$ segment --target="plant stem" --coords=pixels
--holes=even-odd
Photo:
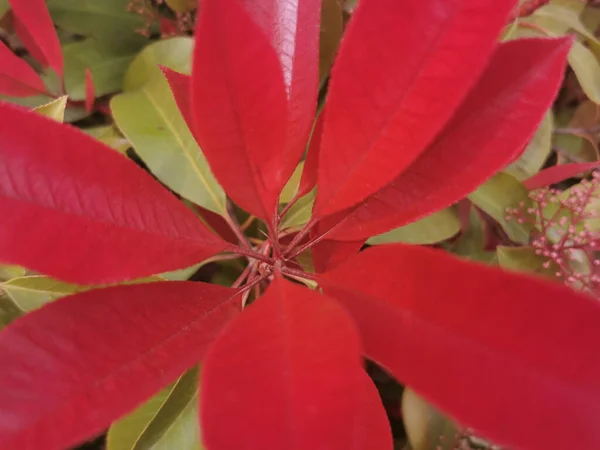
[[[287,260],[290,256],[289,255],[298,245],[302,240],[311,230],[316,224],[318,220],[311,219],[300,231],[292,240],[286,249],[283,255]]]
[[[253,266],[252,264],[249,264],[240,275],[234,282],[231,287],[234,288],[238,288],[248,276],[252,270]]]
[[[234,253],[238,254],[254,259],[264,262],[270,265],[274,263],[273,259],[257,252],[251,249],[247,249],[232,245],[228,250]]]
[[[319,281],[319,277],[317,275],[308,273],[301,270],[293,269],[288,267],[284,267],[281,269],[281,273],[285,275],[289,275],[289,276],[302,278],[318,282]]]
[[[224,218],[238,239],[241,246],[249,250],[253,249],[251,245],[248,241],[241,228],[233,210],[233,206],[231,202],[227,200],[227,217]]]

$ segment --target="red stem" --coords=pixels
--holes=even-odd
[[[261,254],[251,249],[250,250],[246,249],[233,245],[232,245],[227,249],[234,253],[238,254],[264,262],[270,265],[274,263],[274,260],[271,258]]]
[[[281,270],[281,274],[312,280],[317,282],[319,281],[319,277],[317,275],[308,273],[301,270],[298,270],[287,267],[283,267]]]

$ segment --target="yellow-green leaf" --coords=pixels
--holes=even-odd
[[[68,98],[69,97],[65,95],[43,105],[36,107],[34,110],[40,114],[53,119],[56,121],[63,123],[64,119],[65,110]]]
[[[531,229],[531,225],[526,223],[522,224],[515,220],[506,221],[506,214],[507,208],[527,208],[531,203],[528,194],[528,190],[513,176],[502,172],[497,174],[482,185],[468,197],[474,204],[498,222],[499,222],[504,230],[513,241],[520,243],[528,243]]]
[[[204,156],[188,128],[177,107],[166,80],[156,78],[137,90],[125,92],[114,97],[111,101],[111,108],[116,124],[154,175],[174,191],[182,196],[207,209],[222,215],[226,214],[225,193],[212,173]]]
[[[508,270],[533,274],[551,278],[555,278],[554,274],[557,272],[558,268],[554,263],[546,264],[548,259],[535,253],[535,248],[529,246],[521,247],[516,247],[498,246],[496,250],[498,258],[498,262],[501,267]]]
[[[289,228],[299,227],[305,224],[310,220],[316,194],[316,189],[314,189],[310,192],[296,201],[296,202],[289,210],[283,218],[281,224],[282,229]]]
[[[367,242],[368,244],[375,245],[400,242],[412,244],[431,244],[440,242],[450,238],[457,234],[460,230],[460,221],[454,208],[447,208],[424,218],[420,220],[371,238]]]
[[[553,125],[553,116],[551,111],[548,111],[545,116],[533,137],[522,154],[519,159],[506,168],[506,172],[514,176],[519,180],[527,179],[537,173],[543,166],[551,152]]]
[[[60,281],[44,276],[25,276],[27,277],[16,278],[3,283],[0,286],[20,309],[25,312],[28,312],[38,308],[49,302],[68,295],[89,290],[93,287],[87,286],[78,286]]]
[[[198,418],[198,369],[194,368],[182,376],[176,383],[160,392],[128,415],[113,424],[109,431],[107,439],[107,450],[201,450],[200,436]]]
[[[458,431],[456,426],[450,419],[446,417],[434,407],[409,388],[405,388],[402,397],[402,401],[401,405],[404,424],[409,442],[412,450],[455,450],[458,439]]]
[[[591,31],[587,29],[580,19],[580,14],[584,4],[580,1],[572,2],[573,6],[579,6],[578,9],[573,9],[569,7],[550,3],[539,8],[535,11],[534,15],[540,17],[549,17],[561,23],[580,34],[589,40],[590,44],[596,45],[600,45],[600,43]]]
[[[197,204],[218,214],[226,215],[226,195],[212,173],[206,159],[187,126],[178,108],[166,80],[158,67],[158,63],[179,71],[187,71],[191,62],[192,41],[188,38],[177,38],[154,43],[146,48],[133,62],[126,75],[126,91],[114,97],[111,101],[111,108],[116,124],[154,175],[175,192]]]
[[[280,197],[280,203],[284,204],[289,202],[293,199],[296,194],[298,190],[299,185],[304,167],[304,161],[301,161],[298,165],[288,181],[282,190]]]
[[[568,61],[576,76],[586,96],[595,103],[600,105],[600,65],[594,54],[587,48],[579,42],[574,42],[572,47],[568,55]]]
[[[27,312],[31,311],[40,307],[47,303],[69,295],[103,287],[99,285],[95,286],[84,286],[76,285],[60,281],[49,277],[48,276],[27,276],[16,278],[0,283],[0,287],[22,311]],[[157,281],[162,280],[158,277],[153,276],[127,282],[121,284],[133,284]]]
[[[104,125],[88,128],[81,128],[82,131],[90,135],[96,139],[121,153],[125,153],[131,146],[128,140],[121,135],[115,127],[114,125]]]
[[[0,281],[7,281],[13,278],[22,277],[26,274],[26,269],[22,267],[14,265],[8,265],[0,264]]]
[[[162,65],[179,72],[189,74],[191,71],[191,62],[193,46],[193,39],[188,37],[174,37],[172,38],[159,41],[153,43],[144,48],[135,58],[127,70],[124,81],[124,90],[129,91],[141,88],[149,82],[164,77],[158,65]]]

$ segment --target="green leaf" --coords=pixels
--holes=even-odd
[[[102,125],[104,126],[99,126],[87,128],[81,128],[82,131],[121,153],[125,153],[130,147],[129,141],[120,134],[114,125]]]
[[[7,295],[3,295],[0,291],[0,330],[1,330],[23,314],[22,312]]]
[[[587,48],[579,42],[574,42],[572,47],[568,55],[568,61],[576,76],[586,96],[595,103],[600,105],[600,65],[594,54]]]
[[[301,161],[298,165],[288,181],[282,190],[280,197],[280,203],[284,204],[289,203],[293,199],[296,194],[298,190],[299,185],[304,167],[304,161]]]
[[[63,47],[63,51],[65,62],[65,83],[68,95],[74,100],[85,100],[85,69],[89,68],[93,76],[96,97],[98,97],[119,91],[122,89],[124,75],[135,54],[131,52],[127,53],[113,51],[103,43],[94,39],[89,39],[84,41],[68,44]]]
[[[22,277],[26,274],[26,269],[22,267],[14,265],[6,265],[0,264],[0,281],[5,281],[9,280],[13,278]]]
[[[506,210],[509,208],[528,208],[532,203],[528,195],[528,191],[514,176],[500,172],[478,188],[477,190],[468,196],[473,203],[499,223],[507,234],[513,241],[524,244],[528,243],[531,229],[531,225],[526,223],[521,224],[516,220],[506,221]]]
[[[113,424],[109,431],[107,439],[107,450],[201,450],[198,416],[198,371],[195,367],[182,376],[176,383],[162,391],[128,415]]]
[[[316,194],[316,189],[314,189],[310,192],[296,201],[296,202],[289,210],[282,219],[281,224],[282,229],[289,228],[299,227],[307,223],[310,219],[312,215],[312,210]]]
[[[420,220],[371,238],[367,242],[368,244],[375,245],[400,242],[412,244],[420,244],[424,245],[437,243],[453,237],[459,232],[461,227],[459,219],[454,208],[447,208],[424,218]]]
[[[516,247],[498,246],[496,250],[498,258],[498,262],[501,267],[508,270],[533,274],[551,278],[555,278],[555,273],[560,269],[554,264],[549,264],[547,268],[543,266],[548,260],[548,259],[536,254],[534,248],[529,246],[523,247]]]
[[[591,31],[587,29],[581,21],[579,16],[584,5],[583,2],[577,1],[572,4],[581,6],[576,10],[568,7],[550,3],[539,8],[535,11],[534,15],[540,17],[549,17],[580,34],[589,40],[590,44],[596,45],[600,45],[600,43]]]
[[[72,33],[88,37],[113,49],[118,49],[122,52],[137,52],[148,40],[138,32],[145,26],[146,19],[141,15],[127,9],[131,1],[129,0],[47,0],[48,9],[55,23],[62,29]]]
[[[552,145],[553,119],[552,111],[548,111],[545,116],[533,137],[522,154],[519,159],[506,168],[506,172],[514,176],[520,181],[528,178],[534,175],[540,170],[551,153]]]
[[[14,278],[0,284],[0,289],[4,290],[10,298],[21,311],[28,312],[34,310],[50,302],[69,295],[103,287],[104,286],[82,286],[63,282],[49,277],[36,275]],[[162,280],[158,277],[148,277],[132,281],[121,284],[131,284],[152,282]]]
[[[170,281],[182,281],[187,280],[202,266],[210,262],[210,258],[209,260],[196,264],[187,268],[177,270],[165,273],[159,275],[159,277]]]
[[[126,73],[124,83],[124,91],[130,91],[144,87],[146,84],[159,78],[164,79],[162,72],[158,66],[161,65],[182,73],[189,74],[191,71],[191,62],[193,46],[193,39],[188,37],[175,37],[152,43],[143,49],[131,63]]]
[[[3,283],[0,286],[7,294],[21,311],[28,312],[38,308],[45,304],[70,294],[81,292],[91,289],[89,286],[78,286],[60,281],[44,276],[25,276],[27,277],[16,278]]]
[[[157,42],[147,47],[133,62],[126,75],[126,91],[112,98],[111,107],[116,124],[154,175],[171,189],[191,201],[218,214],[226,215],[226,195],[212,173],[206,159],[188,128],[178,109],[167,82],[157,65],[165,65],[175,70],[190,69],[192,41],[187,37]]]
[[[454,423],[421,397],[409,388],[405,388],[402,397],[401,407],[404,424],[409,442],[412,450],[452,450],[457,448],[459,434],[457,427]]]
[[[32,109],[45,105],[54,100],[53,98],[45,95],[41,95],[29,97],[21,97],[19,98],[0,95],[0,99],[8,102],[26,107]],[[86,112],[84,107],[70,107],[65,110],[64,118],[64,122],[69,123],[80,120],[88,116],[88,113]]]
[[[64,120],[65,110],[68,98],[66,95],[61,97],[46,104],[39,106],[34,109],[38,113],[62,123]]]

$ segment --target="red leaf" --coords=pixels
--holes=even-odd
[[[365,239],[354,241],[339,241],[327,239],[323,239],[311,247],[311,251],[315,270],[318,273],[324,272],[353,256],[360,251],[360,250],[365,243]]]
[[[319,190],[315,207],[316,218],[334,213],[355,205],[388,184],[421,154],[448,120],[483,71],[502,28],[514,4],[514,0],[381,0],[360,2],[354,14],[340,48],[339,56],[332,70],[319,163]]]
[[[46,92],[45,86],[39,75],[22,59],[17,56],[0,40],[0,59],[2,63],[0,70],[0,93],[10,96],[19,97],[24,97],[42,94]]]
[[[196,216],[148,174],[125,157],[76,129],[7,103],[0,103],[0,115],[6,119],[0,122],[0,210],[4,212],[0,224],[0,260],[21,265],[64,280],[82,284],[107,283],[131,279],[193,265],[223,250],[228,245],[207,229]]]
[[[195,135],[216,177],[232,199],[246,210],[270,223],[272,215],[275,211],[279,193],[289,175],[285,170],[285,156],[282,150],[286,144],[288,114],[286,92],[283,75],[278,57],[264,32],[253,20],[238,0],[204,0],[197,21],[192,78],[192,115],[194,123]]]
[[[315,122],[314,126],[308,147],[304,166],[298,190],[297,197],[301,197],[309,193],[315,186],[317,182],[317,176],[319,152],[323,127],[323,113],[321,112]]]
[[[361,415],[365,403],[359,342],[353,324],[341,307],[327,298],[296,284],[277,278],[265,294],[249,307],[214,343],[203,364],[201,411],[203,438],[206,446],[212,450],[238,449],[247,450],[284,449],[288,450],[327,449],[331,450],[352,448],[353,437],[351,424]]]
[[[17,34],[31,54],[44,66],[48,66],[55,70],[58,76],[62,79],[64,66],[62,50],[51,18],[47,8],[45,0],[9,0],[13,14],[13,21]]]
[[[192,120],[190,107],[190,103],[191,76],[177,72],[165,66],[159,66],[168,83],[179,110],[190,131],[194,134],[194,128],[192,125]]]
[[[578,175],[584,172],[596,169],[600,166],[600,162],[591,162],[589,163],[572,163],[553,166],[543,170],[526,180],[523,183],[527,188],[531,190],[549,186],[561,182]]]
[[[0,333],[0,356],[3,366],[0,376],[0,440],[4,449],[30,450],[68,448],[102,431],[114,420],[175,379],[185,370],[203,358],[206,349],[226,322],[238,313],[238,302],[232,298],[236,291],[219,286],[193,282],[162,282],[146,284],[121,286],[85,292],[61,299],[27,315]]]
[[[600,429],[596,426],[600,411],[600,361],[597,348],[600,341],[600,303],[558,284],[504,272],[498,269],[457,259],[438,250],[401,245],[371,247],[325,276],[321,284],[326,294],[340,301],[352,315],[360,329],[367,356],[386,367],[402,382],[410,386],[465,425],[470,426],[500,444],[532,450],[563,450],[572,446],[575,438],[580,448],[600,448]]]
[[[95,101],[95,88],[92,74],[89,68],[86,68],[85,73],[85,95],[86,93],[85,101],[85,108],[86,112],[91,113],[93,109]]]
[[[313,125],[317,104],[319,78],[318,69],[321,8],[322,0],[262,0],[258,8],[255,0],[241,0],[245,8],[268,37],[271,45],[276,51],[283,73],[284,82],[288,99],[288,140],[285,151],[286,155],[284,170],[288,179],[301,156]]]
[[[354,441],[351,450],[390,450],[394,448],[392,435],[388,418],[377,389],[368,375],[364,372],[362,375],[363,404],[361,409],[362,413],[352,429],[354,433]]]
[[[552,102],[562,80],[567,55],[571,42],[570,38],[557,39],[526,39],[508,42],[499,46],[482,78],[458,110],[452,120],[427,150],[402,174],[390,184],[372,196],[348,215],[347,211],[329,219],[319,227],[324,230],[346,217],[338,227],[329,234],[328,238],[352,240],[378,234],[406,224],[453,204],[470,193],[488,178],[518,157]]]

